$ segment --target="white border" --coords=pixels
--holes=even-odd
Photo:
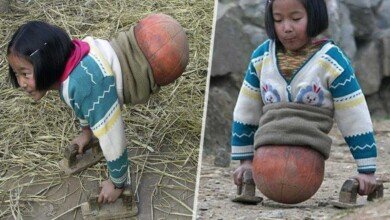
[[[212,62],[214,41],[215,29],[216,20],[218,8],[218,0],[214,0],[214,6],[213,21],[211,37],[209,55],[207,78],[205,96],[203,113],[202,124],[202,129],[199,148],[198,163],[196,181],[194,200],[193,209],[193,215],[191,219],[196,220],[197,216],[197,209],[198,201],[199,187],[201,170],[202,162],[203,150],[204,136],[206,120],[207,112],[208,97],[209,93],[209,88],[211,73],[211,68]]]

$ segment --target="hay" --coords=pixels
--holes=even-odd
[[[0,15],[1,36],[0,47],[0,218],[14,217],[15,219],[30,215],[33,203],[48,203],[59,204],[78,189],[69,189],[65,196],[55,200],[48,195],[62,188],[67,177],[62,175],[57,163],[62,159],[63,151],[71,139],[79,133],[79,127],[71,110],[59,98],[57,92],[51,92],[37,104],[21,91],[12,89],[7,76],[8,66],[5,55],[8,42],[17,27],[29,20],[44,20],[62,27],[73,37],[82,38],[89,35],[105,39],[110,39],[150,13],[166,13],[178,20],[185,29],[190,43],[190,62],[184,75],[172,85],[165,87],[146,104],[133,107],[126,106],[123,112],[126,128],[126,135],[129,145],[131,168],[134,173],[133,182],[138,190],[142,175],[157,175],[159,181],[155,184],[151,200],[152,211],[151,216],[161,216],[179,218],[190,217],[192,213],[192,205],[187,201],[193,201],[195,187],[201,128],[212,20],[213,1],[178,0],[158,1],[121,0],[117,1],[97,0],[71,1],[71,0],[43,1],[17,1],[11,3],[11,13]],[[81,181],[106,180],[105,162],[101,162],[76,177]],[[38,192],[28,193],[31,186],[42,187]],[[69,209],[70,216],[77,217],[77,209]],[[82,184],[82,190],[86,190]],[[77,203],[71,207],[77,207]],[[57,217],[62,213],[56,213]]]

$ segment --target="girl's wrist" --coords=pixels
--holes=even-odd
[[[252,160],[251,159],[248,159],[244,160],[240,160],[240,164],[252,164]]]
[[[88,126],[85,126],[81,127],[82,131],[91,131],[91,128]]]

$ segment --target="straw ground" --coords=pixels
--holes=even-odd
[[[19,90],[12,88],[7,76],[8,66],[6,58],[6,48],[9,40],[17,27],[30,20],[43,20],[57,25],[63,28],[74,38],[82,38],[89,36],[105,39],[115,37],[118,32],[126,30],[142,18],[151,13],[164,13],[170,15],[179,21],[186,31],[190,45],[190,61],[185,73],[174,83],[164,88],[145,105],[127,106],[123,109],[132,175],[133,188],[137,190],[140,203],[140,217],[151,218],[189,218],[192,214],[203,110],[213,9],[213,1],[191,0],[182,1],[178,0],[156,1],[122,0],[117,1],[95,0],[74,1],[69,0],[43,1],[11,1],[11,13],[0,15],[0,168],[0,218],[11,219],[29,218],[52,219],[59,217],[65,219],[79,219],[81,215],[78,206],[87,199],[88,195],[96,191],[94,186],[107,178],[105,162],[101,162],[78,175],[70,176],[63,175],[57,164],[62,158],[63,152],[70,140],[78,134],[79,126],[71,110],[59,98],[57,92],[51,92],[38,103]]]

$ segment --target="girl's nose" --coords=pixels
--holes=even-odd
[[[292,26],[290,22],[286,21],[285,23],[284,21],[283,28],[284,32],[287,33],[291,32],[292,30]]]
[[[26,81],[21,78],[19,78],[18,81],[20,87],[25,88],[27,87],[27,83],[25,82]]]

